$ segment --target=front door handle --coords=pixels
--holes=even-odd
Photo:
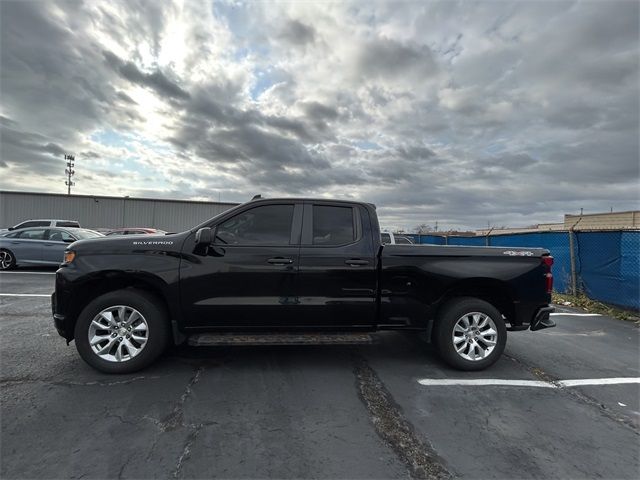
[[[275,265],[285,265],[292,264],[293,260],[289,258],[271,258],[267,260],[267,263]]]
[[[350,260],[345,260],[345,264],[356,267],[359,266],[364,266],[369,264],[370,263],[366,260],[356,259],[348,259]]]

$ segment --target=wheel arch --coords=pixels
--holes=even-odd
[[[75,325],[80,314],[87,305],[96,298],[105,294],[118,290],[129,289],[142,291],[152,295],[160,302],[167,313],[170,323],[169,327],[174,341],[180,340],[180,334],[177,330],[175,320],[178,313],[169,306],[173,303],[168,300],[168,286],[158,277],[125,272],[107,272],[103,274],[92,278],[73,288],[73,300],[69,305],[69,309],[66,313],[68,320],[67,328],[68,334],[67,341],[73,340]]]
[[[477,277],[462,280],[450,286],[437,301],[432,310],[432,314],[428,327],[428,336],[431,337],[438,320],[440,313],[444,307],[456,298],[469,297],[481,299],[494,306],[505,318],[506,322],[510,322],[515,316],[514,295],[508,283],[496,279]]]

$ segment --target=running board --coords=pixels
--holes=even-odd
[[[335,334],[327,333],[296,333],[240,334],[220,334],[204,333],[189,336],[188,344],[192,346],[209,346],[242,345],[252,346],[261,345],[348,345],[369,344],[373,343],[373,339],[370,334],[358,333]]]

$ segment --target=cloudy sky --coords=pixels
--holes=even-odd
[[[440,228],[480,228],[488,225],[522,225],[561,220],[564,213],[637,209],[639,201],[639,5],[638,1],[535,2],[370,2],[104,1],[0,1],[0,189],[65,193],[63,153],[76,154],[76,193],[233,201],[245,201],[255,194],[355,198],[377,203],[384,226],[409,228],[438,221]]]

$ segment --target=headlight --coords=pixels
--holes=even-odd
[[[64,259],[63,263],[65,264],[69,264],[73,262],[76,256],[76,255],[75,251],[71,250],[66,250],[64,253]]]

